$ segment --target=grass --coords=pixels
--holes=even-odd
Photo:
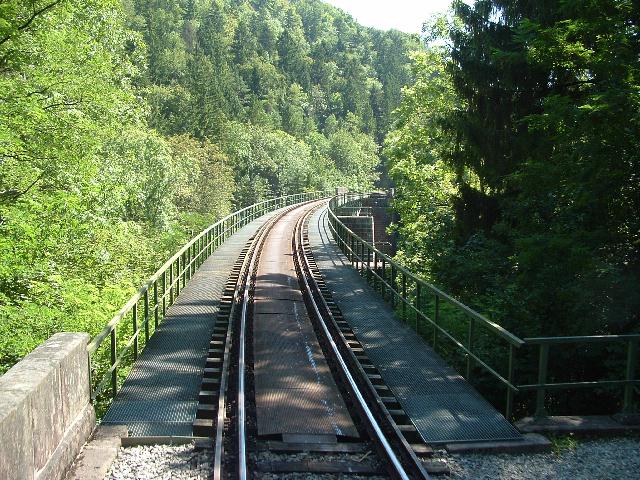
[[[575,450],[578,446],[581,440],[577,439],[574,434],[571,433],[567,435],[546,435],[551,442],[552,446],[552,450],[554,454],[559,455],[566,452],[571,450]]]

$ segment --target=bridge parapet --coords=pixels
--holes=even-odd
[[[91,433],[95,425],[95,412],[90,402],[87,345],[90,338],[87,333],[56,333],[8,371],[0,379],[0,478],[20,480],[41,479],[59,479],[63,477]]]

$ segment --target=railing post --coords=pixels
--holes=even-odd
[[[396,302],[396,287],[397,289],[396,282],[397,274],[395,264],[391,264],[391,287],[392,285],[391,294],[391,304],[393,308],[395,308]]]
[[[183,282],[182,287],[185,288],[188,282],[188,277],[191,266],[190,261],[190,248],[186,248],[188,249],[183,253],[184,257],[183,262],[183,276],[182,274]]]
[[[419,323],[421,311],[421,286],[420,282],[416,279],[416,291],[415,300],[416,316],[416,320],[415,327],[416,333],[420,334],[419,327]]]
[[[145,289],[144,298],[144,314],[145,334],[145,345],[148,343],[149,339],[149,296],[148,287],[146,291]]]
[[[509,347],[509,353],[508,366],[507,379],[509,384],[513,385],[514,383],[515,353],[515,349],[514,345],[510,344]],[[509,422],[513,415],[513,401],[514,393],[511,387],[507,386],[506,406],[505,413],[505,417]]]
[[[190,259],[190,248],[188,248],[184,253],[183,270],[182,275],[183,281],[182,288],[186,287],[187,284],[189,279],[188,277],[190,268],[191,268]]]
[[[175,295],[176,299],[179,296],[180,292],[180,286],[182,274],[181,273],[182,254],[177,258],[176,271],[176,284]],[[172,295],[172,303],[173,305],[174,298]]]
[[[157,278],[154,282],[154,326],[156,330],[158,328],[159,320],[159,302],[158,289]]]
[[[628,342],[627,354],[626,377],[627,382],[624,389],[623,410],[624,415],[634,413],[634,400],[633,396],[634,392],[634,386],[631,382],[635,381],[636,365],[638,357],[638,339],[630,339]]]
[[[406,315],[406,311],[407,303],[406,304],[407,296],[407,283],[406,274],[403,270],[402,273],[402,307],[403,321],[407,321]]]
[[[383,256],[382,263],[382,275],[381,275],[383,280],[382,283],[382,292],[383,298],[386,302],[386,296],[387,287],[386,282],[387,284],[386,271],[386,260]]]
[[[138,354],[139,342],[139,338],[137,334],[138,326],[138,315],[137,302],[133,305],[132,314],[133,327],[134,341],[134,362],[137,358]]]
[[[117,353],[117,336],[116,331],[117,327],[115,325],[112,331],[111,329],[110,340],[110,352],[111,366],[113,369],[111,374],[111,378],[112,398],[115,398],[117,394],[117,369],[116,365]]]
[[[540,345],[539,356],[538,379],[538,385],[542,385],[546,384],[549,352],[549,345],[544,343]],[[538,386],[537,389],[535,417],[538,418],[543,418],[547,416],[547,412],[545,408],[545,396],[546,391],[544,387]]]
[[[163,273],[162,280],[162,313],[163,319],[166,315],[166,311],[167,299],[166,292],[167,294],[166,283],[166,269]],[[170,267],[171,269],[171,264]]]
[[[438,341],[438,331],[440,312],[440,300],[439,296],[435,293],[434,320],[433,343],[433,347],[434,351],[436,350]]]
[[[373,277],[373,286],[375,291],[379,290],[378,289],[378,258],[377,251],[373,249],[373,271],[372,269]]]
[[[470,321],[469,326],[467,344],[467,349],[471,353],[467,354],[466,371],[466,380],[469,381],[471,380],[471,376],[473,361],[471,355],[473,351],[473,343],[475,335],[475,329],[476,325],[475,318],[470,317]]]
[[[169,305],[173,305],[174,301],[174,263],[172,263],[169,270],[170,272],[169,284],[170,284],[169,288],[170,294]]]
[[[350,244],[349,255],[350,261],[353,266],[354,260],[354,237],[351,235],[349,235]]]

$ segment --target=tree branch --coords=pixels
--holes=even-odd
[[[23,190],[7,190],[0,192],[0,200],[4,203],[12,202],[16,200],[30,191],[45,175],[45,171],[42,171],[34,181],[30,184]]]
[[[43,109],[47,110],[48,109],[60,107],[69,107],[76,106],[82,103],[82,99],[79,100],[71,102],[59,102],[44,106]]]
[[[26,22],[21,25],[17,27],[17,31],[22,31],[28,28],[31,24],[36,18],[57,5],[64,0],[57,0],[45,6],[38,10],[34,11],[30,18],[28,18]],[[0,40],[0,46],[12,38],[11,33]]]

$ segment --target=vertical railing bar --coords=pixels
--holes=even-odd
[[[434,306],[434,316],[433,339],[433,349],[436,350],[438,342],[438,331],[440,315],[440,300],[439,296],[435,293]]]
[[[145,347],[149,340],[149,295],[148,288],[147,288],[144,293],[144,316],[145,338]]]
[[[396,284],[397,274],[395,263],[392,263],[391,266],[391,304],[393,308],[395,308],[396,302],[397,288]]]
[[[174,301],[174,268],[175,262],[172,262],[170,266],[170,270],[169,287],[170,295],[169,306],[173,305]]]
[[[353,266],[354,262],[354,239],[353,235],[349,234],[350,245],[349,254],[350,262]]]
[[[137,359],[138,355],[139,342],[139,338],[137,334],[138,332],[138,315],[137,302],[133,305],[132,312],[133,331],[134,339],[134,361]]]
[[[373,283],[374,291],[378,292],[378,286],[379,282],[378,277],[378,255],[376,250],[374,248],[373,253],[373,273],[374,271],[373,279]]]
[[[505,413],[505,418],[510,422],[513,415],[513,409],[514,393],[511,387],[514,383],[515,355],[515,348],[513,344],[509,344],[509,351],[507,379],[510,385],[507,386],[506,406]]]
[[[421,283],[416,279],[415,283],[416,287],[415,298],[415,306],[416,310],[415,327],[416,333],[420,334],[419,323],[419,318],[421,311],[422,313],[421,306]]]
[[[475,329],[476,325],[475,318],[470,317],[467,342],[467,348],[470,353],[473,353],[473,345],[475,334]],[[471,382],[471,378],[472,368],[473,362],[471,354],[467,354],[466,365],[466,380]]]
[[[407,299],[407,281],[406,274],[403,269],[402,274],[402,307],[403,321],[407,321],[406,315]]]
[[[166,270],[165,270],[162,275],[162,314],[163,320],[166,316],[166,302],[167,304],[166,298],[167,300],[166,293],[167,293],[166,288]],[[170,267],[171,269],[171,264]]]
[[[115,326],[111,332],[110,345],[110,356],[111,366],[113,369],[111,373],[111,380],[112,398],[115,398],[117,394],[117,368],[116,364],[117,356],[117,334],[116,332],[117,326]]]
[[[539,354],[538,377],[538,385],[542,385],[546,384],[549,352],[549,344],[540,344]],[[546,389],[542,386],[538,386],[536,396],[536,408],[534,416],[537,418],[543,418],[547,416],[545,404]]]
[[[382,292],[383,298],[386,302],[387,298],[387,289],[386,266],[386,260],[384,256],[382,259],[382,280],[383,278],[382,285]]]
[[[155,330],[153,331],[157,330],[159,323],[159,304],[158,287],[157,278],[154,282],[154,324]]]
[[[175,295],[172,299],[172,303],[173,305],[175,299],[179,296],[180,292],[181,282],[181,271],[182,255],[181,255],[177,257],[176,268],[176,284]]]
[[[623,408],[623,413],[628,414],[634,413],[634,384],[632,383],[635,379],[636,373],[636,367],[638,356],[638,339],[629,339],[627,349],[626,382],[624,389]]]

